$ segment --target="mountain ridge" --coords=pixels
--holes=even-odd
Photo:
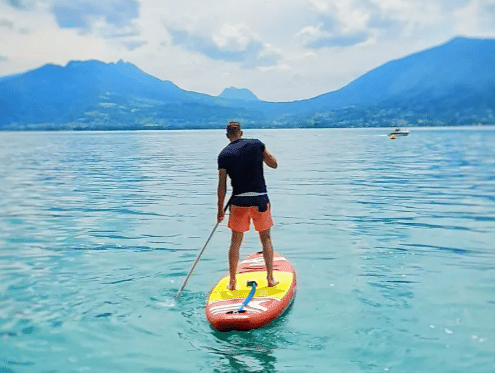
[[[248,89],[246,88],[242,88],[230,87],[225,89],[224,89],[220,95],[217,97],[221,97],[227,99],[241,100],[248,101],[260,101],[257,96]]]
[[[218,96],[183,90],[169,80],[161,80],[144,72],[131,63],[122,61],[107,63],[95,60],[70,62],[63,66],[49,64],[22,74],[0,78],[0,129],[20,130],[35,129],[140,129],[221,128],[226,121],[233,119],[241,121],[249,127],[339,127],[388,126],[400,120],[408,125],[456,125],[477,123],[494,124],[492,109],[495,105],[495,39],[476,39],[457,37],[443,44],[388,62],[369,71],[340,89],[310,99],[281,103],[261,101],[247,88],[227,88]]]
[[[392,60],[373,69],[352,81],[340,89],[317,96],[309,100],[323,101],[333,95],[332,100],[345,101],[350,104],[382,100],[402,94],[409,90],[414,92],[413,78],[404,76],[409,69],[417,69],[408,73],[415,74],[415,80],[422,79],[421,83],[425,84],[424,88],[429,86],[435,81],[438,88],[438,75],[428,78],[424,76],[420,77],[421,73],[434,73],[439,70],[438,64],[443,62],[445,58],[439,58],[438,54],[448,52],[448,58],[452,58],[455,51],[463,50],[472,53],[473,46],[479,50],[489,45],[488,50],[492,52],[489,56],[487,65],[495,66],[495,39],[473,39],[462,37],[456,37],[444,44],[411,54],[405,57]],[[464,74],[459,74],[459,66],[455,69],[444,70],[443,74],[452,73],[465,76],[469,71],[469,67],[464,65]],[[492,67],[489,71],[491,80],[495,82],[495,69]],[[466,63],[466,59],[456,61]],[[369,82],[373,79],[378,85]]]

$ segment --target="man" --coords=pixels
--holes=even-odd
[[[263,163],[274,169],[278,166],[275,158],[268,151],[261,141],[254,139],[242,139],[243,134],[239,122],[230,122],[226,128],[226,136],[230,140],[230,144],[222,150],[218,157],[219,178],[218,183],[218,210],[217,219],[219,223],[225,218],[224,203],[227,190],[227,174],[230,178],[233,190],[230,202],[230,213],[228,225],[232,232],[229,255],[230,280],[228,290],[235,290],[236,282],[236,271],[239,258],[239,252],[244,233],[250,229],[251,219],[255,228],[259,233],[263,251],[263,256],[267,271],[267,281],[269,287],[275,286],[279,283],[273,278],[273,249],[270,234],[270,229],[273,225],[263,170]]]

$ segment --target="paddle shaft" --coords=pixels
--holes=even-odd
[[[189,273],[184,282],[179,290],[176,295],[176,298],[178,298],[185,287],[188,281],[195,269],[208,244],[213,236],[220,222],[217,221],[211,233],[201,251],[198,256]],[[225,207],[224,212],[226,211],[230,203],[230,200]]]

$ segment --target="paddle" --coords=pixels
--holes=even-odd
[[[188,281],[195,269],[195,268],[207,246],[214,234],[219,224],[218,220],[212,231],[201,251],[198,256],[187,277],[179,290],[176,295],[176,298],[179,298],[181,293],[185,287]],[[226,211],[230,203],[230,199],[224,209],[224,213]]]

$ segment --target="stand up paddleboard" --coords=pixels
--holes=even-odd
[[[249,256],[238,265],[236,279],[236,290],[232,291],[228,290],[229,276],[222,278],[211,291],[208,297],[206,305],[206,316],[211,325],[219,331],[244,330],[255,329],[267,325],[283,314],[292,302],[295,296],[296,280],[296,274],[290,262],[280,254],[274,252],[273,270],[274,279],[280,283],[273,287],[267,287],[266,270],[262,253],[256,253]]]

